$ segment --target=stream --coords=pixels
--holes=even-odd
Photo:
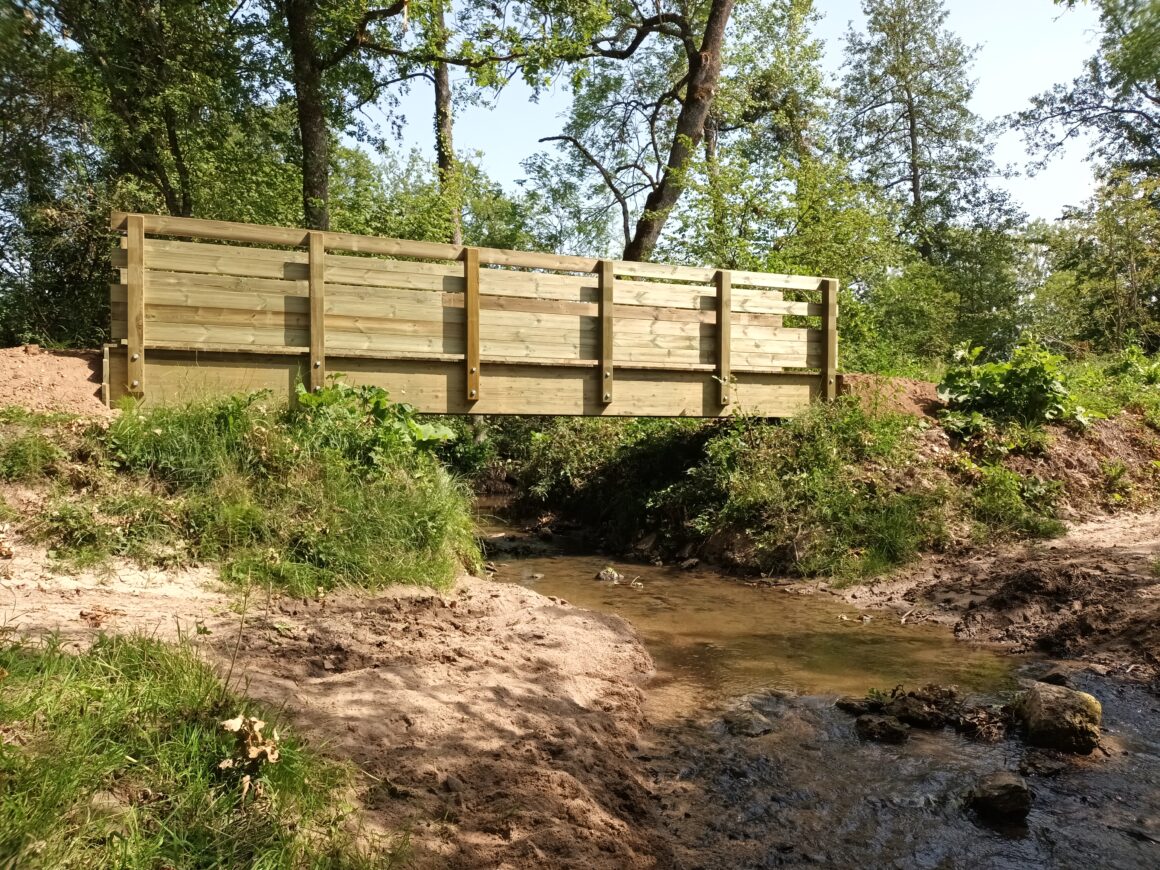
[[[1104,703],[1104,746],[1089,757],[1075,757],[1044,772],[1043,755],[1013,738],[990,744],[970,740],[950,731],[916,732],[898,747],[862,741],[854,733],[853,718],[834,707],[834,697],[903,685],[956,684],[975,701],[1007,702],[1036,662],[956,640],[947,627],[903,624],[888,612],[861,613],[829,595],[791,593],[781,586],[749,585],[700,567],[689,570],[612,560],[589,551],[519,543],[521,537],[493,524],[488,534],[496,581],[517,583],[584,608],[616,614],[631,622],[655,661],[656,675],[642,687],[650,730],[642,737],[640,759],[651,776],[662,823],[682,867],[745,868],[796,866],[931,868],[1148,868],[1160,866],[1160,700],[1143,689],[1086,671],[1076,671],[1072,683]],[[1023,771],[1033,792],[1032,811],[1025,824],[997,828],[978,819],[965,805],[966,794],[981,777],[999,770]],[[731,725],[755,714],[773,727],[767,734]],[[594,579],[608,565],[624,576],[617,584]]]

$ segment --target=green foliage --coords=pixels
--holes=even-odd
[[[451,477],[433,453],[452,436],[448,428],[416,420],[409,407],[390,402],[383,391],[334,381],[318,393],[302,393],[295,408],[273,403],[260,394],[142,412],[129,408],[106,428],[92,427],[74,452],[91,467],[96,495],[62,493],[30,526],[37,537],[49,543],[58,557],[88,565],[114,554],[161,562],[192,558],[221,560],[226,579],[274,584],[303,595],[345,584],[374,588],[393,583],[445,584],[478,559],[465,488]]]
[[[55,464],[65,458],[64,453],[44,433],[36,432],[17,435],[11,438],[0,435],[0,480],[13,481],[27,481],[46,476]]]
[[[765,572],[852,577],[876,574],[905,561],[942,540],[944,497],[937,484],[896,486],[889,469],[904,467],[914,447],[914,421],[902,416],[871,416],[857,402],[845,399],[783,423],[738,417],[720,423],[673,420],[637,421],[566,420],[534,432],[527,452],[516,461],[517,475],[534,498],[600,527],[609,542],[623,546],[652,531],[665,551],[678,552],[685,544],[715,548],[713,554]]]
[[[954,415],[950,418],[951,426],[961,432],[980,426],[985,418],[1002,423],[1014,422],[1029,426],[1054,421],[1086,425],[1088,421],[1083,408],[1076,405],[1066,385],[1062,357],[1048,351],[1032,339],[1025,339],[1015,348],[1009,360],[981,362],[982,348],[964,345],[956,349],[954,360],[939,386],[939,394]]]
[[[652,495],[666,485],[677,481],[685,468],[695,463],[714,425],[700,420],[656,419],[607,420],[587,418],[547,418],[527,435],[526,447],[516,464],[516,475],[529,502],[568,511],[601,528],[616,544],[626,544],[647,526]],[[672,529],[674,539],[680,537],[680,529]]]
[[[57,638],[41,644],[7,641],[0,649],[0,713],[7,735],[0,751],[0,864],[32,868],[281,867],[388,867],[396,856],[357,845],[344,820],[350,811],[344,793],[352,779],[349,769],[318,757],[282,728],[267,725],[264,737],[276,736],[279,759],[250,771],[249,792],[243,790],[243,768],[223,769],[221,763],[235,755],[236,737],[219,724],[244,712],[270,721],[272,717],[223,686],[209,666],[189,650],[138,637],[101,637],[85,653],[69,654]]]
[[[943,535],[940,505],[944,500],[936,485],[914,485],[901,492],[890,481],[889,468],[903,466],[914,448],[912,420],[896,415],[871,416],[855,400],[843,400],[828,406],[820,406],[784,424],[736,418],[706,444],[703,461],[688,470],[685,479],[653,496],[653,509],[665,507],[672,514],[679,503],[686,513],[688,527],[704,540],[719,535],[740,536],[736,546],[752,549],[747,558],[764,572],[850,577],[874,575],[908,560],[921,550],[936,545]]]
[[[991,533],[1036,537],[1052,537],[1063,533],[1064,527],[1055,516],[1055,505],[1060,493],[1060,483],[1053,481],[1045,481],[1035,476],[1024,476],[996,464],[979,469],[979,479],[970,502],[970,509],[975,518],[985,525]]]

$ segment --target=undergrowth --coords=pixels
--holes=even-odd
[[[39,643],[7,641],[0,648],[0,866],[38,868],[387,867],[402,857],[399,846],[391,851],[362,839],[349,821],[350,768],[318,757],[272,723],[259,732],[257,758],[239,752],[240,736],[222,726],[243,715],[269,719],[262,711],[225,688],[211,668],[188,649],[138,637],[100,637],[86,653],[67,654],[58,638]]]
[[[28,533],[49,545],[55,556],[77,566],[95,565],[114,555],[163,564],[193,560],[218,560],[225,580],[273,585],[304,596],[345,584],[374,588],[398,582],[446,586],[464,565],[474,566],[478,558],[466,490],[432,452],[453,434],[443,427],[418,421],[407,406],[392,403],[380,389],[353,387],[336,380],[317,394],[301,393],[293,405],[272,402],[262,393],[179,407],[142,410],[129,407],[107,425],[94,424],[75,435],[72,423],[44,431],[42,424],[7,423],[0,438],[0,474],[10,481],[50,477],[54,484],[45,508],[26,525]]]
[[[1059,486],[1003,467],[997,457],[973,459],[968,452],[936,461],[922,449],[926,424],[910,416],[869,408],[848,396],[782,422],[739,416],[723,421],[546,419],[520,440],[522,448],[505,456],[526,508],[551,508],[599,530],[606,543],[671,558],[696,553],[746,571],[804,576],[826,576],[845,582],[884,573],[924,553],[968,540],[1052,536],[1062,529],[1056,517]],[[1029,444],[1038,437],[1029,426],[1023,440]]]

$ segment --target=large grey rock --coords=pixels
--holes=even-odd
[[[1034,745],[1073,753],[1088,754],[1099,745],[1101,733],[1102,707],[1099,701],[1089,694],[1064,687],[1043,683],[1036,683],[1019,698],[1014,710],[1026,729],[1028,742]]]
[[[1027,818],[1031,804],[1031,793],[1025,781],[1019,776],[1007,770],[986,776],[976,786],[969,796],[969,804],[981,815],[996,821],[1016,822]]]

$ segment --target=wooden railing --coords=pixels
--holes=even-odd
[[[314,389],[338,371],[354,382],[375,383],[424,412],[720,416],[740,409],[772,416],[789,416],[813,398],[834,396],[837,364],[837,282],[830,279],[576,257],[152,215],[113,213],[110,226],[125,233],[113,258],[122,278],[111,290],[113,344],[107,346],[106,397],[111,402],[128,393],[155,403],[188,399],[201,394],[264,388],[291,389],[299,379]],[[804,325],[786,326],[787,316]]]

